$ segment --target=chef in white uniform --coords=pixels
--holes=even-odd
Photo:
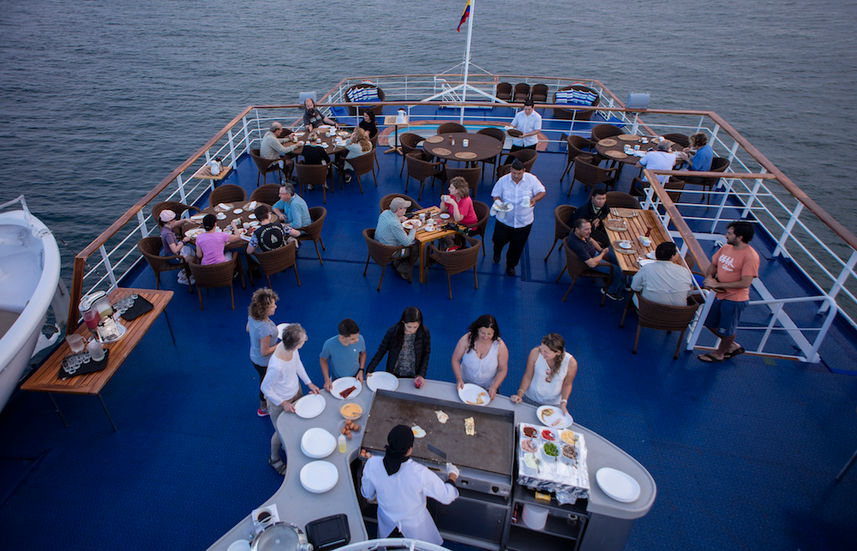
[[[447,462],[447,484],[426,467],[410,459],[413,448],[414,437],[410,427],[398,425],[390,431],[384,457],[374,456],[367,460],[362,477],[361,493],[368,500],[378,499],[378,538],[388,537],[397,527],[404,537],[416,539],[439,545],[444,541],[426,508],[426,498],[430,497],[443,504],[449,504],[460,495],[454,484],[459,470]]]

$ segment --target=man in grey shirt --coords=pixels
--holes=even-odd
[[[686,306],[688,293],[692,290],[693,286],[691,272],[685,267],[673,262],[678,256],[676,244],[668,241],[658,245],[655,252],[656,261],[645,265],[634,275],[630,287],[635,291],[641,292],[643,298],[650,301],[673,306]]]
[[[280,123],[275,121],[271,123],[269,130],[263,136],[260,147],[260,157],[267,160],[278,160],[286,178],[290,180],[294,162],[289,156],[299,145],[293,144],[285,147],[282,142],[285,131]]]

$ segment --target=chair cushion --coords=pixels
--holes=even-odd
[[[556,96],[556,104],[563,104],[589,106],[597,99],[597,95],[593,93],[579,90],[566,90],[564,91],[557,91]]]
[[[379,101],[378,89],[374,87],[360,87],[358,88],[354,88],[348,91],[347,94],[349,101],[354,102],[370,102]]]

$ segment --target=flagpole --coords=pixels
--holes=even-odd
[[[464,75],[462,99],[462,105],[460,111],[460,120],[459,122],[463,124],[464,116],[464,106],[463,104],[466,100],[468,81],[470,57],[470,50],[472,31],[473,21],[475,14],[475,6],[476,0],[470,0],[470,12],[468,20],[468,27],[466,41],[464,68]]]

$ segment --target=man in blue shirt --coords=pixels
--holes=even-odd
[[[279,196],[280,200],[273,205],[273,210],[276,215],[291,228],[298,230],[308,225],[312,222],[306,202],[299,196],[295,193],[293,185],[289,183],[284,183],[279,190]]]
[[[410,282],[416,250],[415,238],[417,230],[416,226],[410,227],[410,232],[406,232],[402,224],[405,219],[405,213],[410,202],[400,197],[396,197],[391,200],[390,208],[380,213],[375,230],[375,240],[384,245],[403,247],[393,255],[392,263],[401,277]]]
[[[679,154],[679,159],[689,163],[688,170],[705,172],[711,169],[714,153],[710,145],[708,145],[708,139],[706,135],[702,133],[698,133],[690,136],[690,147]],[[686,180],[690,182],[698,183],[701,179],[697,177],[690,177]]]
[[[341,377],[354,376],[362,382],[364,378],[364,369],[366,357],[366,350],[364,338],[359,333],[359,326],[351,319],[346,318],[338,324],[338,335],[330,338],[324,343],[319,359],[321,370],[324,377],[324,388],[330,392],[333,380]]]

